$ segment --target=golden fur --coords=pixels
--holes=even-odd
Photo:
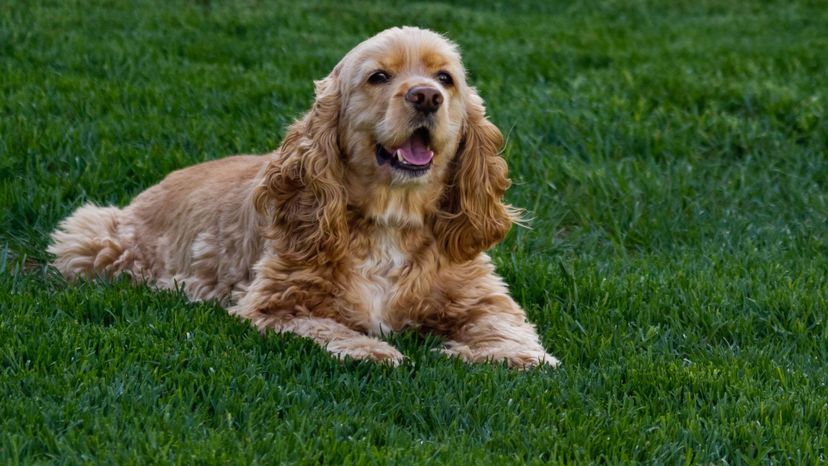
[[[64,221],[52,235],[51,253],[55,255],[54,265],[67,277],[122,274],[166,288],[181,287],[191,300],[216,299],[229,306],[230,312],[251,321],[261,330],[287,331],[311,338],[336,356],[399,363],[403,354],[375,336],[410,328],[434,332],[447,338],[443,352],[472,362],[505,361],[511,366],[558,365],[558,360],[546,353],[522,309],[514,302],[484,251],[501,240],[510,228],[516,212],[500,200],[510,183],[505,162],[498,153],[504,141],[499,130],[487,120],[482,100],[467,82],[457,47],[435,32],[408,27],[389,29],[358,45],[346,55],[326,78],[316,83],[316,99],[310,111],[290,127],[278,151],[262,156],[235,156],[179,170],[144,192],[123,209],[85,205]],[[381,161],[379,148],[409,147],[424,140],[432,157],[426,170],[416,171]],[[412,107],[410,97],[415,87],[433,89],[441,103],[432,114]],[[415,139],[417,124],[426,131],[427,139]],[[396,162],[410,162],[400,151]],[[371,76],[381,69],[385,76]]]

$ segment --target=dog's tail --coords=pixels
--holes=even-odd
[[[71,216],[63,220],[51,235],[51,243],[47,250],[56,257],[53,264],[66,278],[89,277],[101,274],[109,276],[128,255],[124,243],[118,234],[118,227],[121,219],[122,211],[115,207],[102,207],[92,204],[87,204],[77,209]]]

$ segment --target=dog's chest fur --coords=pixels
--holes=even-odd
[[[402,273],[411,259],[402,246],[400,237],[392,230],[383,230],[373,237],[371,243],[364,253],[354,262],[356,279],[354,283],[354,293],[359,309],[356,310],[359,315],[358,319],[370,334],[379,335],[398,330],[391,323],[398,321],[389,314],[391,305],[398,291],[398,287]]]

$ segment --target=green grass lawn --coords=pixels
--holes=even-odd
[[[7,0],[0,3],[0,464],[35,463],[421,463],[430,461],[463,464],[520,462],[708,464],[825,463],[828,452],[828,69],[828,4],[821,0],[789,2],[703,0],[498,2],[475,0],[440,3],[389,2],[193,1],[92,2]],[[545,347],[564,362],[563,369],[516,372],[500,366],[468,366],[430,352],[440,341],[407,333],[392,337],[410,360],[399,368],[333,360],[313,343],[293,336],[261,335],[213,303],[190,304],[179,294],[131,286],[124,280],[87,282],[70,287],[47,264],[47,235],[61,218],[86,201],[121,205],[173,169],[235,153],[261,153],[277,147],[285,129],[312,101],[312,79],[323,77],[351,46],[390,25],[413,24],[444,32],[461,45],[472,81],[487,101],[492,120],[509,136],[506,151],[514,183],[507,200],[532,212],[531,230],[517,228],[491,253],[514,294],[539,328]]]

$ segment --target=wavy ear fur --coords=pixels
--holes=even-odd
[[[289,128],[276,158],[268,164],[262,179],[253,196],[256,209],[261,213],[270,216],[272,223],[265,232],[267,236],[284,242],[283,254],[287,258],[305,263],[312,262],[322,264],[342,258],[347,250],[346,193],[343,181],[343,171],[338,140],[338,123],[340,107],[339,72],[337,67],[327,78],[315,82],[316,99],[311,110]]]
[[[472,88],[468,97],[466,121],[464,125],[464,136],[451,167],[448,182],[434,226],[435,235],[442,244],[444,252],[455,261],[464,261],[472,259],[504,238],[513,223],[519,217],[519,211],[501,202],[502,197],[511,184],[506,163],[499,153],[504,141],[500,130],[486,119],[483,101]]]

